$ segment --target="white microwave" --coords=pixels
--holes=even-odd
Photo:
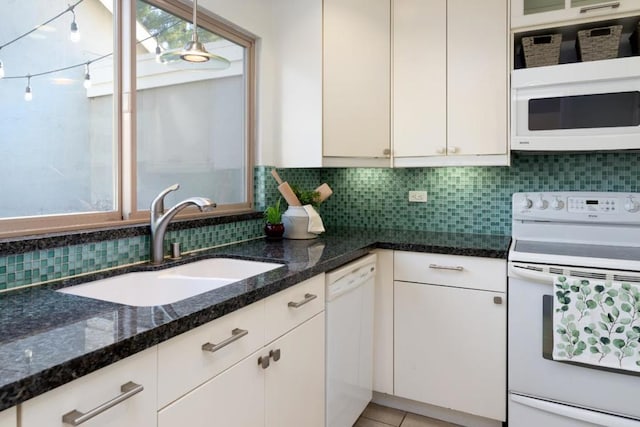
[[[513,70],[512,74],[511,87],[511,149],[535,151],[572,151],[640,149],[640,56],[607,60]]]

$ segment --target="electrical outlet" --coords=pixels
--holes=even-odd
[[[409,202],[413,202],[426,203],[427,201],[427,191],[409,191]]]

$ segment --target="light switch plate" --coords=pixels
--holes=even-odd
[[[409,191],[409,202],[427,203],[427,191]]]

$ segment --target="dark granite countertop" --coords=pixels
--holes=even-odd
[[[129,272],[157,269],[147,263],[58,281],[53,283],[0,294],[0,410],[8,408],[231,312],[323,272],[328,271],[360,257],[375,248],[499,258],[506,259],[511,237],[389,230],[338,229],[329,232],[314,240],[287,240],[272,242],[260,239],[193,253],[177,261],[169,262],[161,268],[212,257],[231,257],[283,263],[282,267],[173,304],[153,307],[135,307],[101,301],[55,292],[59,288]]]

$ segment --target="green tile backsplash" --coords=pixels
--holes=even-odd
[[[603,191],[640,192],[640,152],[615,152],[610,153],[546,154],[526,154],[512,153],[512,167],[400,168],[396,169],[380,168],[296,169],[281,170],[282,177],[292,183],[302,182],[309,188],[326,181],[335,192],[320,208],[325,226],[343,226],[474,233],[481,234],[511,234],[511,194],[516,192],[559,191]],[[408,202],[408,190],[427,190],[429,201],[425,204]]]
[[[335,192],[322,206],[320,210],[326,228],[344,226],[509,235],[511,231],[510,199],[513,192],[562,191],[607,191],[640,192],[640,153],[630,152],[610,153],[552,154],[512,154],[512,167],[389,168],[279,169],[282,179],[306,189],[312,189],[326,181]],[[149,236],[138,236],[129,238],[50,249],[0,257],[0,290],[61,278],[149,260]],[[200,249],[262,236],[263,221],[259,219],[168,232],[167,241],[180,241],[184,251]],[[270,174],[272,166],[257,166],[254,172],[254,198],[256,210],[260,211],[278,199],[277,185]],[[427,190],[428,200],[427,204],[407,202],[409,190]]]

